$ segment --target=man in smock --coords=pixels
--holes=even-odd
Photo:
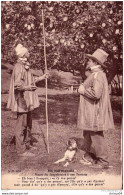
[[[84,156],[84,160],[86,160],[85,165],[88,159],[88,163],[91,167],[98,168],[108,168],[109,166],[107,147],[104,136],[104,131],[115,128],[114,127],[113,118],[111,106],[110,101],[108,85],[107,79],[104,70],[106,67],[104,64],[107,59],[108,55],[105,51],[101,49],[97,49],[92,55],[88,54],[86,54],[86,56],[89,60],[86,68],[91,70],[91,73],[87,78],[82,85],[81,84],[78,91],[80,94],[80,100],[78,112],[78,117],[77,124],[78,128],[82,130],[83,131],[83,135],[87,153]],[[83,160],[82,163],[84,162]]]
[[[17,113],[17,120],[14,131],[15,132],[16,144],[16,149],[19,156],[33,156],[34,154],[30,152],[29,153],[31,137],[32,119],[32,111],[40,105],[39,102],[38,95],[36,91],[36,87],[35,83],[42,80],[46,78],[47,74],[44,75],[39,77],[35,76],[33,70],[30,69],[30,65],[28,61],[29,55],[28,49],[22,46],[24,45],[18,44],[15,49],[16,54],[18,59],[16,64],[15,64],[11,78],[10,85],[9,95],[7,107],[8,108],[12,111]]]

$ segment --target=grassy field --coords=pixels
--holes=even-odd
[[[13,170],[13,174],[18,170],[21,175],[35,174],[37,172],[43,172],[49,169],[73,169],[79,172],[94,174],[103,172],[100,170],[95,170],[89,167],[83,165],[79,163],[79,161],[70,164],[69,167],[62,167],[62,165],[53,165],[54,161],[62,157],[66,149],[66,143],[68,139],[73,136],[78,137],[82,137],[82,132],[78,130],[76,126],[79,97],[78,93],[70,93],[66,91],[52,89],[48,89],[48,106],[49,128],[49,144],[50,152],[48,155],[46,148],[46,131],[45,108],[45,88],[39,88],[38,91],[40,102],[40,107],[33,111],[33,127],[32,132],[34,136],[38,139],[37,150],[32,151],[36,154],[36,158],[26,158],[18,157],[16,151],[15,146],[10,144],[11,139],[14,134],[14,128],[16,120],[16,114],[13,113],[6,109],[8,94],[7,92],[9,88],[10,74],[4,69],[2,72],[2,85],[1,106],[2,114],[1,112],[2,120],[1,124],[2,130],[2,142],[1,146],[2,150],[2,173],[4,174],[9,172]],[[111,99],[114,118],[115,125],[115,129],[110,131],[105,132],[106,143],[108,147],[110,165],[114,167],[104,171],[109,174],[120,175],[121,173],[121,167],[122,163],[121,158],[121,136],[122,104],[122,97],[111,96]],[[83,151],[79,151],[79,157],[80,159]]]

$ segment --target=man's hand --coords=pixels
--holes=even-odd
[[[78,92],[83,95],[85,90],[85,89],[82,83],[79,87]]]
[[[36,78],[35,77],[35,82],[38,82],[43,80],[49,77],[49,73],[45,73],[45,74]]]
[[[45,73],[43,76],[44,80],[45,79],[47,78],[48,80],[49,74],[50,73]]]

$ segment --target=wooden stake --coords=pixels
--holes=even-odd
[[[46,81],[46,119],[47,133],[47,151],[49,155],[49,141],[48,126],[48,111],[47,98],[48,100],[47,93],[47,77],[45,81]],[[44,20],[44,11],[42,8],[42,16],[43,30],[44,45],[44,51],[45,65],[45,73],[47,73],[47,67],[46,52],[46,48],[45,39],[45,35]]]

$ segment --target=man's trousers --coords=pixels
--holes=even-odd
[[[16,145],[17,153],[24,153],[26,149],[26,147],[29,143],[31,134],[32,124],[32,112],[30,111],[31,112],[23,113],[17,113],[17,120],[15,128]]]
[[[101,165],[103,166],[107,166],[109,165],[108,158],[108,154],[107,147],[104,136],[103,131],[93,132],[94,131],[89,131],[85,130],[84,132],[83,130],[84,141],[85,143],[84,144],[87,152],[90,156],[94,155],[96,158],[96,162]]]

